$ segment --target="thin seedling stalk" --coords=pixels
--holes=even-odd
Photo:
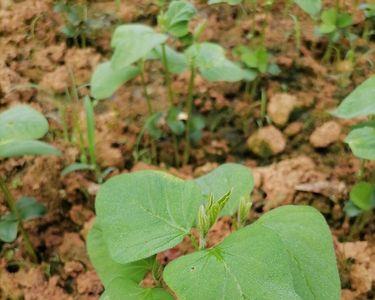
[[[141,60],[140,62],[141,74],[140,72],[141,81],[143,89],[144,96],[146,99],[148,110],[149,117],[151,117],[153,113],[153,110],[151,102],[151,98],[148,92],[146,83],[145,78],[145,65],[144,60]],[[152,158],[156,159],[157,155],[156,146],[155,141],[151,138],[150,142],[151,150],[151,154]]]
[[[192,108],[193,104],[193,99],[194,85],[196,72],[195,69],[195,63],[193,60],[190,67],[190,77],[188,89],[188,96],[186,105],[187,117],[187,121],[185,133],[185,146],[183,159],[183,163],[186,164],[189,162],[190,156],[190,147],[191,149],[190,140],[190,133]]]
[[[31,242],[28,234],[23,225],[23,222],[19,212],[16,205],[16,201],[15,199],[9,190],[4,179],[0,175],[0,188],[2,191],[4,195],[5,200],[9,209],[16,217],[18,221],[19,227],[19,229],[23,238],[24,244],[26,250],[33,262],[37,262],[37,256]]]

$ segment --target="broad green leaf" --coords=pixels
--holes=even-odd
[[[103,238],[103,234],[97,219],[87,237],[87,248],[90,259],[101,280],[105,287],[116,277],[123,277],[129,280],[134,280],[135,282],[139,282],[143,279],[147,272],[151,270],[153,262],[150,258],[126,264],[121,264],[116,262],[111,258],[106,244]]]
[[[246,76],[244,70],[234,63],[226,58],[224,49],[220,46],[216,44],[212,43],[203,43],[199,44],[195,44],[188,48],[186,52],[189,61],[194,61],[195,65],[199,70],[202,76],[206,79],[210,81],[224,81],[233,82],[243,80]]]
[[[168,111],[167,115],[166,120],[168,126],[174,134],[178,135],[182,135],[185,131],[185,125],[184,123],[179,117],[182,112],[182,110],[176,107],[171,107]]]
[[[167,265],[163,274],[163,279],[174,292],[179,300],[201,300],[234,299],[238,300],[253,299],[272,300],[289,299],[302,299],[295,293],[292,276],[289,264],[289,256],[280,238],[272,230],[259,225],[254,225],[243,228],[227,237],[223,242],[214,248],[197,252],[178,258]]]
[[[368,211],[374,208],[375,206],[375,186],[368,182],[360,182],[353,186],[353,187],[350,193],[350,200],[354,205],[358,207],[362,210],[364,211]]]
[[[166,57],[168,68],[169,71],[174,74],[179,74],[183,72],[187,69],[187,63],[186,56],[183,54],[176,51],[170,47],[169,46],[165,46]],[[156,58],[162,60],[162,47],[160,46],[158,47],[157,47],[153,50]]]
[[[106,294],[110,300],[125,300],[123,299],[130,300],[173,300],[173,298],[168,292],[161,288],[143,288],[139,286],[139,284],[131,280],[127,279],[123,277],[117,277],[110,282],[106,290]]]
[[[353,202],[349,200],[345,203],[344,210],[347,216],[351,218],[354,217],[355,217],[363,213],[363,210],[356,206]]]
[[[284,206],[273,210],[261,217],[255,224],[261,225],[270,229],[278,235],[283,242],[286,249],[290,257],[290,263],[291,273],[294,279],[294,287],[301,299],[311,300],[316,299],[336,300],[340,298],[340,284],[331,234],[323,216],[314,208],[306,206]]]
[[[15,240],[17,236],[18,222],[16,218],[12,213],[5,215],[0,218],[0,240],[4,241],[9,243],[14,241]]]
[[[190,2],[182,0],[175,0],[170,3],[167,11],[159,16],[158,20],[160,25],[164,31],[168,32],[172,35],[179,38],[184,36],[188,34],[189,30],[188,29],[188,25],[191,18],[196,14],[196,10]]]
[[[363,127],[361,128],[352,130],[346,138],[345,141],[350,147],[354,155],[360,158],[371,160],[375,160],[375,127]]]
[[[209,0],[208,3],[209,5],[222,3],[226,3],[230,5],[237,5],[243,2],[241,1],[243,0]]]
[[[233,215],[238,209],[241,199],[250,197],[250,194],[253,189],[254,185],[253,177],[249,168],[238,164],[228,163],[222,165],[211,172],[194,180],[201,188],[203,195],[207,197],[212,193],[215,199],[218,199],[232,189],[231,197],[229,201],[222,211],[221,215]]]
[[[163,113],[161,112],[157,112],[155,113],[146,119],[145,124],[145,128],[148,134],[155,139],[158,139],[162,137],[163,133],[163,132],[160,128],[159,124],[161,117],[162,119]]]
[[[128,66],[124,68],[116,70],[112,68],[110,62],[105,62],[97,66],[92,76],[90,85],[91,87],[91,94],[94,98],[99,100],[103,99],[108,98],[113,95],[118,88],[123,84],[128,81],[134,78],[139,74],[140,70],[138,67],[132,66]]]
[[[60,151],[54,147],[46,143],[40,141],[32,140],[20,140],[18,141],[14,141],[6,143],[0,143],[0,158],[6,158],[27,155],[58,155],[56,156],[62,155]]]
[[[375,76],[371,76],[354,90],[350,95],[346,97],[340,105],[332,114],[338,117],[348,119],[362,116],[366,116],[375,114]]]
[[[76,171],[89,170],[94,170],[94,168],[92,165],[84,163],[73,163],[62,170],[61,175],[64,176],[68,175],[68,174]]]
[[[35,198],[31,197],[22,197],[16,202],[16,206],[20,214],[21,218],[25,221],[37,218],[43,216],[46,212],[46,207],[42,204],[37,202]]]
[[[348,13],[339,13],[337,17],[337,27],[340,28],[344,28],[349,26],[352,25],[353,19],[352,21],[352,16]]]
[[[205,126],[205,122],[204,117],[198,114],[194,114],[191,116],[190,127],[190,138],[193,142],[197,142],[201,139],[202,135],[202,130]]]
[[[111,67],[115,70],[120,70],[146,57],[151,50],[165,42],[167,39],[166,35],[154,32],[153,29],[143,25],[122,25],[117,27],[113,35],[112,42],[112,46],[116,48],[111,59]]]
[[[311,16],[313,17],[317,15],[320,11],[322,7],[322,5],[321,0],[294,0],[295,3],[302,9]]]
[[[241,47],[241,59],[247,67],[256,69],[257,70],[262,73],[265,73],[268,69],[269,59],[269,55],[266,49],[264,48],[260,48],[253,50],[251,50],[245,47]]]
[[[183,240],[184,236],[188,234],[195,221],[198,209],[202,201],[202,196],[198,186],[192,181],[184,181],[166,173],[155,171],[141,171],[135,173],[119,175],[110,179],[101,186],[96,201],[96,212],[111,256],[116,262],[125,263],[139,260],[173,247]]]
[[[15,106],[1,113],[0,114],[0,144],[10,141],[26,140],[30,140],[42,138],[46,134],[48,130],[48,123],[46,119],[42,114],[30,107],[25,105],[18,105],[20,106]]]

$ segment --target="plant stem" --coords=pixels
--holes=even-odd
[[[174,95],[171,83],[171,75],[169,70],[167,57],[166,52],[166,45],[162,43],[162,63],[164,68],[165,78],[166,83],[168,91],[168,99],[170,107],[170,108],[173,107],[174,103]],[[178,144],[178,140],[175,134],[172,131],[173,138],[174,150],[175,162],[176,166],[179,166],[180,162],[179,161]]]
[[[328,45],[322,60],[324,60],[322,61],[326,63],[331,59],[333,48],[333,42],[331,38],[330,37]]]
[[[24,245],[26,250],[31,258],[33,262],[37,262],[37,257],[27,232],[24,228],[22,219],[16,205],[16,201],[13,196],[10,192],[8,188],[4,179],[0,175],[0,188],[2,191],[4,195],[5,200],[9,209],[16,217],[19,223],[19,227],[21,234],[23,237]]]
[[[143,89],[144,97],[145,97],[147,102],[148,110],[149,117],[152,117],[153,113],[153,110],[151,102],[151,98],[147,90],[147,87],[145,79],[145,65],[144,60],[142,60],[140,61],[141,73],[141,81]],[[151,148],[151,156],[156,159],[157,154],[155,141],[154,141],[152,137],[151,138],[150,142]]]
[[[184,165],[185,165],[189,162],[190,156],[190,136],[191,118],[193,102],[194,83],[195,81],[195,63],[193,60],[190,67],[190,73],[191,71],[188,89],[188,96],[186,105],[187,117],[187,121],[185,133],[185,146],[183,160]]]
[[[204,250],[206,247],[206,237],[202,235],[200,235],[199,238],[199,250]]]
[[[165,73],[165,78],[168,90],[168,98],[170,106],[173,106],[174,101],[174,97],[173,90],[171,84],[171,78],[169,69],[168,64],[166,53],[166,48],[165,44],[162,44],[162,61]]]

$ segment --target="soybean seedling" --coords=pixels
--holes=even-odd
[[[0,159],[28,155],[60,155],[60,151],[45,142],[39,141],[48,131],[48,123],[46,119],[42,114],[30,107],[25,105],[19,105],[0,113]],[[33,261],[37,261],[37,257],[31,243],[27,232],[24,228],[23,222],[39,217],[45,213],[45,207],[41,204],[37,203],[34,198],[26,197],[21,197],[17,202],[10,192],[6,184],[6,180],[0,175],[0,189],[3,193],[7,205],[10,213],[0,217],[0,240],[7,242],[11,242],[15,240],[17,236],[17,232],[20,231],[25,245],[25,249]]]
[[[170,2],[167,11],[161,13],[158,18],[159,27],[155,30],[149,26],[138,24],[128,24],[117,27],[112,37],[111,44],[114,50],[111,60],[98,66],[92,77],[91,84],[91,92],[93,97],[98,100],[108,98],[124,83],[140,75],[148,110],[148,117],[145,123],[148,134],[158,140],[164,134],[157,126],[159,120],[164,116],[167,124],[174,136],[185,136],[185,147],[183,155],[183,164],[189,163],[190,155],[191,141],[199,138],[201,129],[205,126],[203,120],[200,116],[193,113],[193,103],[195,92],[195,80],[197,72],[205,79],[209,81],[235,81],[242,80],[247,73],[225,57],[225,50],[220,46],[213,43],[201,43],[197,41],[205,25],[199,24],[192,35],[188,29],[189,22],[196,11],[190,2],[179,0]],[[169,107],[167,112],[155,112],[149,95],[145,78],[146,72],[145,63],[154,60],[162,61],[168,93]],[[187,70],[191,71],[185,105],[176,102],[171,84],[173,74],[179,74]],[[188,46],[183,53],[178,52],[168,45],[167,41],[179,41]],[[179,164],[178,142],[175,138],[175,163]],[[156,160],[156,144],[151,142],[152,156]]]
[[[240,206],[242,210],[241,215],[247,219],[251,202],[249,197],[253,186],[253,180],[249,169],[243,166],[234,164],[224,164],[212,172],[194,180],[185,181],[165,173],[156,171],[143,171],[115,176],[102,185],[96,199],[96,216],[95,224],[89,234],[87,243],[89,256],[105,287],[103,298],[116,299],[129,299],[136,293],[136,299],[190,299],[205,300],[223,299],[306,299],[316,297],[320,299],[338,299],[340,294],[340,284],[330,231],[322,215],[312,207],[304,206],[284,206],[268,212],[255,222],[232,233],[216,246],[207,247],[207,232],[220,216],[237,214]],[[158,264],[155,255],[176,246],[186,237],[192,236],[192,228],[196,228],[199,233],[199,247],[193,253],[179,257],[165,266]],[[154,288],[144,288],[140,283],[148,273],[152,272],[156,264],[158,268]]]
[[[73,40],[75,46],[81,46],[85,48],[89,40],[93,39],[97,32],[104,27],[108,27],[109,23],[104,17],[98,18],[93,18],[89,17],[88,11],[88,7],[86,1],[83,3],[74,3],[74,1],[64,0],[58,0],[54,5],[54,11],[61,14],[64,18],[65,24],[62,28],[61,31],[66,37]]]
[[[375,124],[374,120],[375,112],[375,104],[373,97],[375,90],[375,76],[371,76],[346,97],[335,111],[333,111],[333,115],[341,118],[348,119],[358,117],[369,117],[369,120],[354,126],[346,138],[345,141],[351,149],[354,155],[362,160],[375,160]],[[368,219],[367,216],[375,207],[375,182],[365,182],[361,181],[352,188],[350,195],[350,199],[345,206],[345,211],[349,217],[354,217],[359,216],[361,221],[359,222],[363,227]],[[363,177],[363,171],[361,168],[359,178]]]
[[[327,62],[331,59],[334,49],[336,48],[339,54],[339,42],[342,38],[346,38],[350,41],[355,37],[350,33],[349,29],[352,24],[352,17],[349,13],[341,12],[339,8],[336,6],[323,11],[321,15],[321,23],[317,30],[318,35],[326,36],[328,40],[328,44],[325,52],[323,57],[323,61]]]

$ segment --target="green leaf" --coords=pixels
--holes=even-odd
[[[202,131],[205,126],[205,120],[203,116],[198,114],[194,114],[191,116],[190,127],[190,138],[192,141],[197,142],[201,139],[202,135]]]
[[[195,65],[199,70],[202,76],[206,79],[210,81],[224,81],[233,82],[243,80],[246,76],[244,70],[234,63],[226,58],[224,49],[220,46],[216,44],[212,43],[203,43],[199,44],[194,44],[187,49],[186,54],[189,61],[194,61]]]
[[[301,299],[294,290],[292,276],[290,271],[288,254],[282,242],[273,231],[258,225],[245,227],[227,237],[223,242],[214,248],[197,252],[178,258],[167,265],[163,274],[163,279],[174,292],[178,299],[210,300],[223,299],[255,299],[270,300],[289,299]]]
[[[142,25],[134,24],[132,25],[122,25],[117,27],[113,35],[111,43],[115,50],[115,51],[111,59],[111,65],[114,70],[120,70],[144,58],[151,50],[165,42],[167,39],[166,35],[154,32],[152,28]]]
[[[340,105],[332,114],[338,117],[348,119],[362,116],[366,116],[375,114],[375,102],[374,98],[375,90],[375,76],[371,76],[354,90],[350,95],[346,97]]]
[[[157,112],[155,113],[146,119],[145,124],[145,128],[148,134],[155,139],[158,139],[162,137],[163,133],[163,132],[160,128],[159,123],[162,117],[163,117],[163,113],[161,112]]]
[[[159,16],[158,20],[163,30],[178,38],[182,37],[188,34],[190,29],[188,27],[190,19],[196,14],[196,10],[192,4],[187,1],[181,0],[175,0],[170,3],[167,11]]]
[[[46,212],[46,207],[42,204],[37,202],[35,198],[31,197],[22,197],[16,202],[16,206],[20,214],[20,217],[25,221],[37,218],[43,216]]]
[[[123,277],[117,277],[110,282],[106,290],[106,294],[110,300],[145,300],[173,300],[172,296],[162,288],[144,288],[140,287],[137,283],[131,280],[127,279]]]
[[[168,174],[156,171],[141,171],[130,174],[124,174],[111,178],[101,186],[96,201],[96,212],[111,256],[116,262],[125,263],[139,260],[173,247],[182,241],[185,235],[189,234],[190,230],[194,223],[199,206],[202,201],[202,196],[198,187],[193,181],[186,182]]]
[[[168,286],[174,291],[179,299],[209,300],[214,299],[304,299],[309,300],[317,299],[338,300],[340,295],[340,284],[330,231],[322,215],[311,207],[297,206],[285,206],[267,213],[252,225],[235,232],[214,248],[198,252],[179,258],[167,265],[163,277]]]
[[[129,280],[133,280],[139,282],[145,277],[146,273],[152,269],[154,259],[150,258],[126,264],[121,264],[116,262],[111,258],[100,227],[98,220],[96,220],[87,238],[87,248],[90,259],[105,287],[107,287],[112,280],[117,277],[123,277]]]
[[[208,3],[209,5],[222,3],[226,3],[230,5],[237,5],[243,2],[241,1],[243,0],[209,0]]]
[[[166,121],[168,126],[174,134],[178,135],[182,135],[184,133],[185,129],[185,125],[184,123],[179,117],[182,112],[182,110],[176,107],[171,107],[168,111],[167,118],[166,116]]]
[[[314,208],[306,206],[283,206],[268,213],[261,217],[256,223],[268,228],[278,234],[289,254],[290,258],[291,273],[294,279],[294,285],[296,291],[302,299],[339,299],[340,295],[340,283],[333,246],[331,234],[323,216]]]
[[[350,193],[350,200],[353,204],[359,208],[364,211],[368,211],[373,209],[375,206],[375,186],[368,182],[359,182],[355,185],[354,185]]]
[[[76,171],[87,170],[94,170],[94,168],[92,165],[84,163],[73,163],[71,164],[62,170],[61,175],[64,176],[68,175],[68,174]]]
[[[88,150],[90,157],[90,161],[91,165],[96,166],[96,162],[95,141],[95,120],[94,107],[90,97],[86,96],[84,99],[84,105],[86,116],[86,131],[87,136]]]
[[[218,199],[223,196],[227,192],[232,190],[231,197],[229,201],[222,211],[220,215],[233,215],[238,209],[241,199],[250,197],[250,194],[253,189],[254,185],[253,177],[249,168],[238,164],[228,163],[222,165],[211,172],[194,180],[200,187],[204,196],[207,197],[213,193],[214,199]]]
[[[103,99],[108,98],[113,95],[116,90],[123,84],[128,81],[134,78],[140,73],[140,68],[133,66],[128,66],[124,68],[116,70],[112,68],[110,62],[105,62],[97,66],[92,76],[90,85],[91,87],[91,94],[94,98],[99,100]]]
[[[241,60],[244,62],[247,67],[256,69],[257,70],[262,73],[264,73],[268,70],[269,56],[267,50],[264,48],[259,48],[255,50],[246,49],[248,50],[241,53]]]
[[[40,141],[32,140],[17,140],[19,141],[14,141],[6,143],[0,143],[0,158],[6,158],[27,155],[58,155],[56,156],[62,155],[60,151],[54,147],[46,143]]]
[[[321,0],[294,0],[294,1],[298,6],[312,17],[316,16],[320,11],[322,7],[322,5]]]
[[[352,17],[349,13],[339,13],[337,17],[337,27],[340,28],[344,28],[349,26],[352,25],[353,22]]]
[[[17,235],[18,226],[18,222],[16,218],[13,214],[9,214],[2,216],[0,219],[0,240],[1,240],[8,243],[12,242],[16,239]]]
[[[179,74],[183,72],[187,69],[187,63],[186,56],[183,54],[176,51],[170,47],[169,46],[165,46],[168,69],[171,73],[175,74]],[[163,47],[159,46],[152,51],[155,53],[155,58],[162,60],[162,48]]]
[[[20,106],[15,106],[1,113],[0,114],[0,144],[10,141],[26,140],[30,140],[42,138],[46,134],[48,130],[48,123],[46,119],[42,114],[30,107],[25,105],[18,105]]]
[[[352,130],[346,138],[345,141],[350,147],[354,155],[360,158],[371,160],[375,160],[375,127],[363,127],[361,128]]]
[[[351,218],[354,217],[358,216],[363,213],[363,210],[362,210],[358,207],[351,201],[350,200],[345,203],[344,210],[347,216]]]

